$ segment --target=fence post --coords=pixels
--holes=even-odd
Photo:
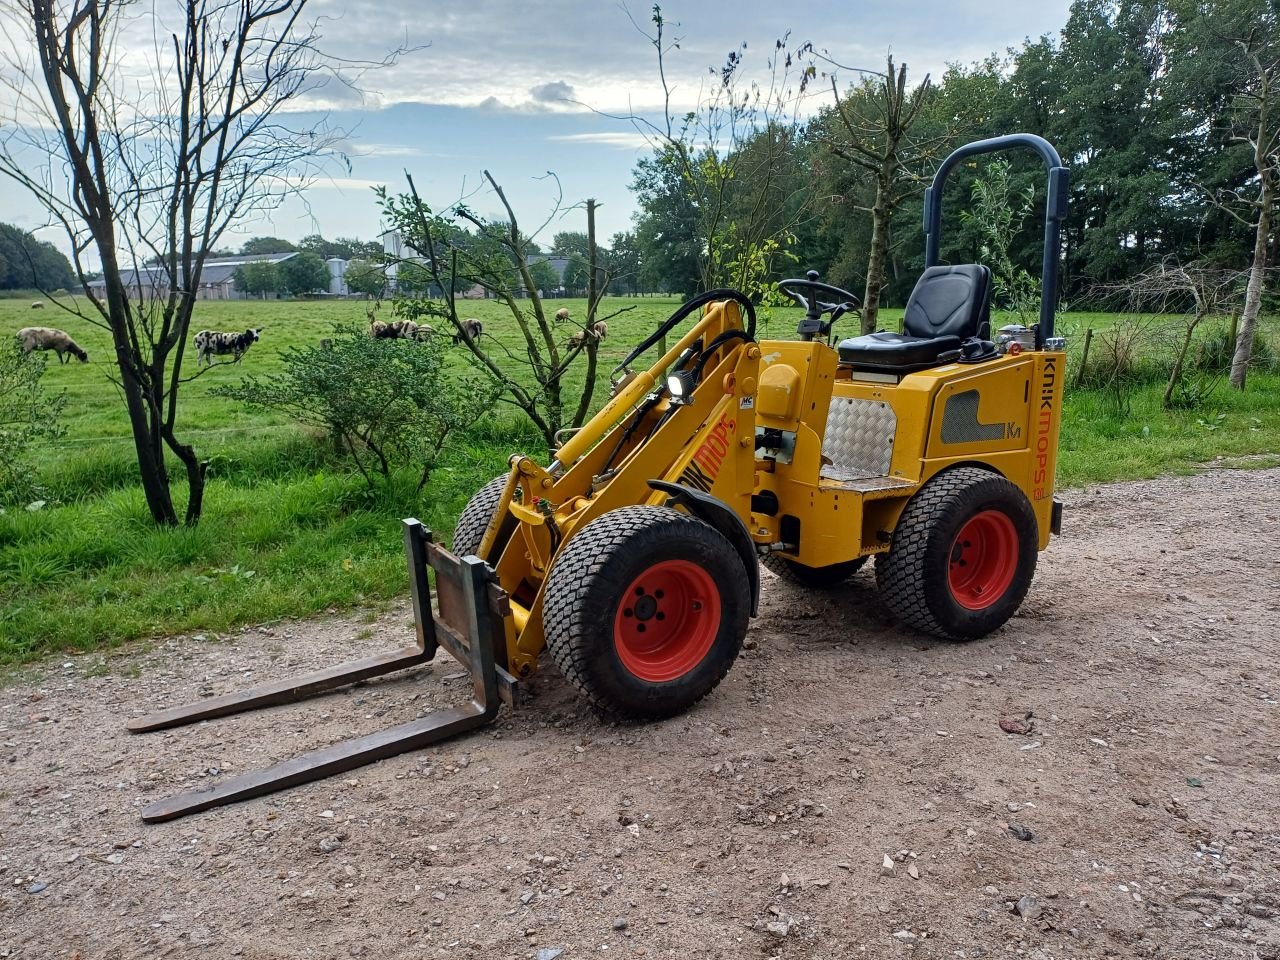
[[[1093,328],[1087,328],[1084,341],[1080,363],[1076,376],[1075,385],[1078,387],[1083,383],[1090,346],[1093,333]]]

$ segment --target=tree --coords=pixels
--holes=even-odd
[[[529,273],[534,288],[542,294],[557,290],[561,285],[561,279],[556,270],[547,259],[539,259],[530,264]]]
[[[293,296],[301,296],[320,291],[327,292],[330,284],[330,273],[325,261],[318,254],[310,252],[301,252],[280,262],[277,267],[281,289]]]
[[[578,256],[571,256],[568,261],[563,272],[562,282],[565,289],[573,295],[583,295],[587,288],[589,283],[589,268],[586,259]]]
[[[618,232],[611,238],[609,250],[606,257],[606,263],[618,286],[619,291],[634,295],[641,291],[640,282],[641,261],[639,248],[634,234],[629,232]]]
[[[144,494],[153,520],[162,526],[179,523],[165,452],[177,457],[186,477],[185,523],[195,525],[202,513],[206,464],[176,433],[184,356],[204,263],[231,225],[274,207],[310,182],[338,140],[339,132],[293,108],[302,95],[326,82],[344,80],[343,67],[318,53],[319,35],[302,20],[307,0],[188,0],[174,5],[176,31],[157,40],[144,59],[120,70],[131,6],[121,0],[0,0],[0,25],[10,42],[0,56],[12,96],[0,153],[0,172],[28,191],[67,233],[89,307],[64,306],[110,332]],[[94,293],[87,283],[90,255],[99,261],[105,294]],[[132,283],[132,269],[151,257],[159,259],[148,283]]]
[[[295,252],[299,250],[298,246],[287,240],[274,237],[254,237],[244,242],[239,253],[245,256]]]
[[[589,284],[589,239],[585,232],[565,231],[554,235],[550,255],[567,258],[567,262],[560,281],[566,290],[573,294],[584,294]]]
[[[276,264],[268,261],[249,262],[237,268],[234,274],[234,282],[237,290],[256,296],[263,296],[276,293],[281,287],[279,272]]]
[[[595,388],[598,339],[585,335],[575,343],[564,343],[549,317],[529,263],[530,241],[522,231],[509,200],[488,170],[483,175],[507,215],[501,223],[483,220],[462,204],[441,215],[434,213],[422,200],[410,178],[408,192],[394,197],[384,190],[379,191],[384,217],[399,233],[405,246],[417,256],[399,263],[397,269],[412,263],[430,275],[430,285],[444,294],[441,301],[399,290],[393,306],[397,315],[417,321],[445,320],[459,335],[465,332],[455,299],[462,292],[478,285],[507,308],[523,341],[520,353],[509,350],[496,340],[463,338],[464,345],[502,387],[504,399],[522,409],[553,451],[558,444],[557,436],[563,429],[582,426],[588,416]],[[566,377],[576,360],[585,355],[587,366],[578,395]],[[596,320],[595,309],[609,283],[606,275],[588,309],[588,322]],[[594,202],[588,201],[588,217],[593,216]],[[530,375],[535,386],[527,386]]]
[[[634,172],[632,188],[640,208],[636,216],[635,242],[642,254],[642,280],[651,289],[690,294],[700,288],[703,274],[703,246],[698,208],[685,183],[679,153],[673,147],[654,151],[653,156],[640,159]]]
[[[876,330],[881,292],[885,285],[891,221],[905,197],[923,189],[923,167],[947,138],[934,135],[920,137],[912,131],[930,95],[931,83],[928,75],[913,90],[907,90],[907,64],[896,67],[892,55],[888,56],[886,73],[869,78],[842,98],[833,75],[832,88],[836,101],[834,110],[843,136],[830,136],[825,142],[833,154],[869,173],[875,185],[871,213],[871,235],[862,308],[862,333]]]
[[[636,232],[649,278],[667,289],[689,292],[732,284],[749,287],[754,280],[742,274],[745,267],[770,262],[762,252],[788,244],[795,217],[808,206],[805,202],[782,207],[775,203],[751,202],[752,197],[771,197],[779,170],[790,162],[800,103],[814,70],[803,69],[792,87],[794,58],[785,38],[774,42],[766,80],[759,84],[742,79],[746,42],[728,54],[722,66],[712,72],[716,80],[692,110],[676,115],[672,105],[672,89],[666,76],[666,58],[681,42],[670,38],[660,6],[654,4],[651,15],[652,35],[636,25],[656,52],[659,77],[664,93],[664,110],[658,123],[631,113],[626,118],[649,140],[654,153],[636,166],[634,188],[641,208],[636,220]],[[753,139],[758,149],[743,149]]]
[[[297,246],[297,250],[315,253],[324,259],[337,258],[345,260],[360,259],[373,259],[379,257],[383,252],[381,243],[376,241],[362,241],[357,238],[349,238],[339,237],[331,241],[319,234],[304,236]]]
[[[387,281],[383,265],[369,260],[355,259],[348,262],[344,278],[349,291],[379,300],[385,293]]]
[[[1173,5],[1178,31],[1174,39],[1176,58],[1172,80],[1184,90],[1198,90],[1199,100],[1215,114],[1213,124],[1197,126],[1187,133],[1223,145],[1218,157],[1245,167],[1248,175],[1237,185],[1213,188],[1201,185],[1217,205],[1253,234],[1252,254],[1229,380],[1234,388],[1243,390],[1251,357],[1270,255],[1277,196],[1280,191],[1280,7],[1272,0],[1207,0],[1193,3],[1185,0]]]
[[[16,227],[0,223],[0,289],[36,289],[46,291],[55,291],[70,288],[76,281],[68,258],[51,244],[38,240],[31,234]]]
[[[991,269],[993,282],[992,306],[1017,313],[1019,323],[1029,326],[1040,317],[1041,284],[1022,266],[1015,262],[1010,250],[1014,236],[1031,219],[1035,189],[1030,186],[1019,192],[1013,188],[1010,174],[1011,164],[1007,158],[999,157],[989,163],[984,173],[973,181],[971,203],[968,209],[961,211],[960,220],[974,226],[980,238],[980,261]]]
[[[550,252],[552,256],[576,257],[585,262],[589,256],[589,239],[586,232],[565,231],[554,234]]]

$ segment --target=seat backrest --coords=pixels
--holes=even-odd
[[[985,266],[977,264],[948,266],[936,266],[926,269],[917,282],[908,301],[903,322],[904,333],[910,336],[928,338],[952,335],[964,339],[975,336],[990,339],[990,303],[992,284],[991,271]]]

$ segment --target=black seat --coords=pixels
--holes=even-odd
[[[840,362],[853,364],[854,369],[902,374],[931,367],[956,358],[939,359],[945,355],[959,351],[963,341],[972,338],[989,339],[992,274],[986,266],[975,264],[936,266],[926,269],[915,285],[904,314],[903,333],[879,332],[843,340],[838,347]]]

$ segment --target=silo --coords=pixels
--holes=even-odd
[[[345,296],[349,293],[345,280],[345,273],[348,261],[337,257],[333,257],[326,260],[326,264],[330,273],[329,294],[336,296]]]

